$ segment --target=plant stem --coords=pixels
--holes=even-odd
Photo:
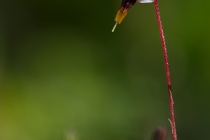
[[[170,110],[170,118],[172,133],[173,140],[177,140],[177,136],[176,129],[175,120],[174,107],[174,103],[172,94],[172,90],[171,81],[169,65],[167,51],[166,43],[163,30],[162,24],[161,20],[160,15],[158,4],[158,0],[154,0],[154,4],[157,18],[158,26],[160,34],[161,41],[162,45],[162,49],[164,58],[164,61],[166,73],[166,77],[168,89],[169,100]]]

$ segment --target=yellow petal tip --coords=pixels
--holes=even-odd
[[[129,9],[120,9],[120,11],[119,9],[115,18],[115,20],[119,25],[121,23],[126,16],[127,14],[127,10]]]

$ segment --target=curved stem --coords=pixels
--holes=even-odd
[[[170,108],[170,119],[172,131],[173,140],[177,140],[177,136],[176,129],[175,120],[174,107],[174,103],[172,94],[172,90],[171,81],[169,65],[167,51],[166,43],[163,30],[162,23],[161,21],[159,9],[157,0],[154,0],[154,4],[157,18],[158,26],[160,34],[161,41],[162,45],[162,49],[164,58],[164,61],[166,73],[166,77],[168,89],[169,100]]]

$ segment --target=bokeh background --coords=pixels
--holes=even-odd
[[[163,125],[170,129],[168,100],[162,52],[153,4],[137,4],[130,10],[128,15],[121,25],[117,27],[116,32],[111,34],[115,15],[120,5],[120,0],[101,1],[95,0],[86,1],[66,0],[32,0],[28,1],[20,0],[0,0],[0,140],[149,140],[152,132],[158,126]],[[177,127],[178,139],[187,140],[210,139],[209,133],[210,117],[210,51],[209,38],[210,32],[209,1],[202,1],[188,0],[184,1],[178,0],[160,0],[159,5],[167,43],[172,79]]]

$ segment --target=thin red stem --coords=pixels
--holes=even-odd
[[[169,100],[170,108],[170,119],[172,131],[173,140],[177,140],[177,136],[176,129],[175,120],[174,107],[174,103],[172,93],[171,81],[169,65],[167,51],[166,43],[163,30],[162,23],[161,21],[159,9],[157,0],[155,0],[154,3],[157,19],[159,31],[160,33],[161,42],[162,44],[162,48],[164,59],[165,68],[166,72],[166,77],[168,89]]]

